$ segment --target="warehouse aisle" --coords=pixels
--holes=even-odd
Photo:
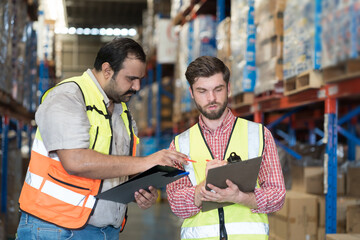
[[[129,239],[134,240],[157,240],[161,239],[172,240],[176,240],[180,239],[180,227],[182,223],[182,220],[175,216],[171,211],[168,202],[162,202],[156,204],[152,207],[146,210],[142,210],[138,208],[136,204],[132,203],[128,205],[129,207],[128,212],[129,218],[126,226],[124,231],[120,235],[120,240],[125,240]]]

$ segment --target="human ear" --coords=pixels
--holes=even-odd
[[[102,72],[104,76],[105,79],[113,78],[112,77],[114,73],[114,72],[111,67],[109,63],[108,62],[104,62],[102,65]]]

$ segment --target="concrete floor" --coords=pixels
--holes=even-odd
[[[120,240],[180,240],[180,228],[183,221],[172,213],[167,201],[157,203],[153,206],[146,210],[142,210],[134,203],[130,203],[128,206],[128,221],[124,230],[120,235]]]

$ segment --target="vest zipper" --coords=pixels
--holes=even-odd
[[[86,188],[71,184],[58,179],[49,174],[48,174],[52,179],[65,185],[80,189],[85,190],[91,190],[88,188]]]
[[[224,212],[223,208],[219,208],[218,210],[219,216],[219,220],[220,236],[220,240],[226,240],[228,239],[226,230],[225,225]]]

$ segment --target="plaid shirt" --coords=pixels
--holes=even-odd
[[[282,171],[275,143],[270,131],[266,128],[264,128],[265,143],[264,147],[263,158],[260,169],[258,178],[260,187],[255,189],[255,196],[258,208],[250,210],[255,213],[270,213],[280,210],[285,200],[285,193],[286,193]],[[171,209],[179,217],[185,219],[197,214],[202,209],[194,205],[195,188],[188,177],[185,177],[167,185],[167,194]],[[213,154],[214,158],[221,159],[224,154],[236,117],[232,113],[230,110],[220,126],[214,131],[208,128],[203,121],[200,114],[199,123],[205,139]],[[175,150],[174,140],[170,146],[170,150]],[[184,170],[182,166],[177,167]]]

